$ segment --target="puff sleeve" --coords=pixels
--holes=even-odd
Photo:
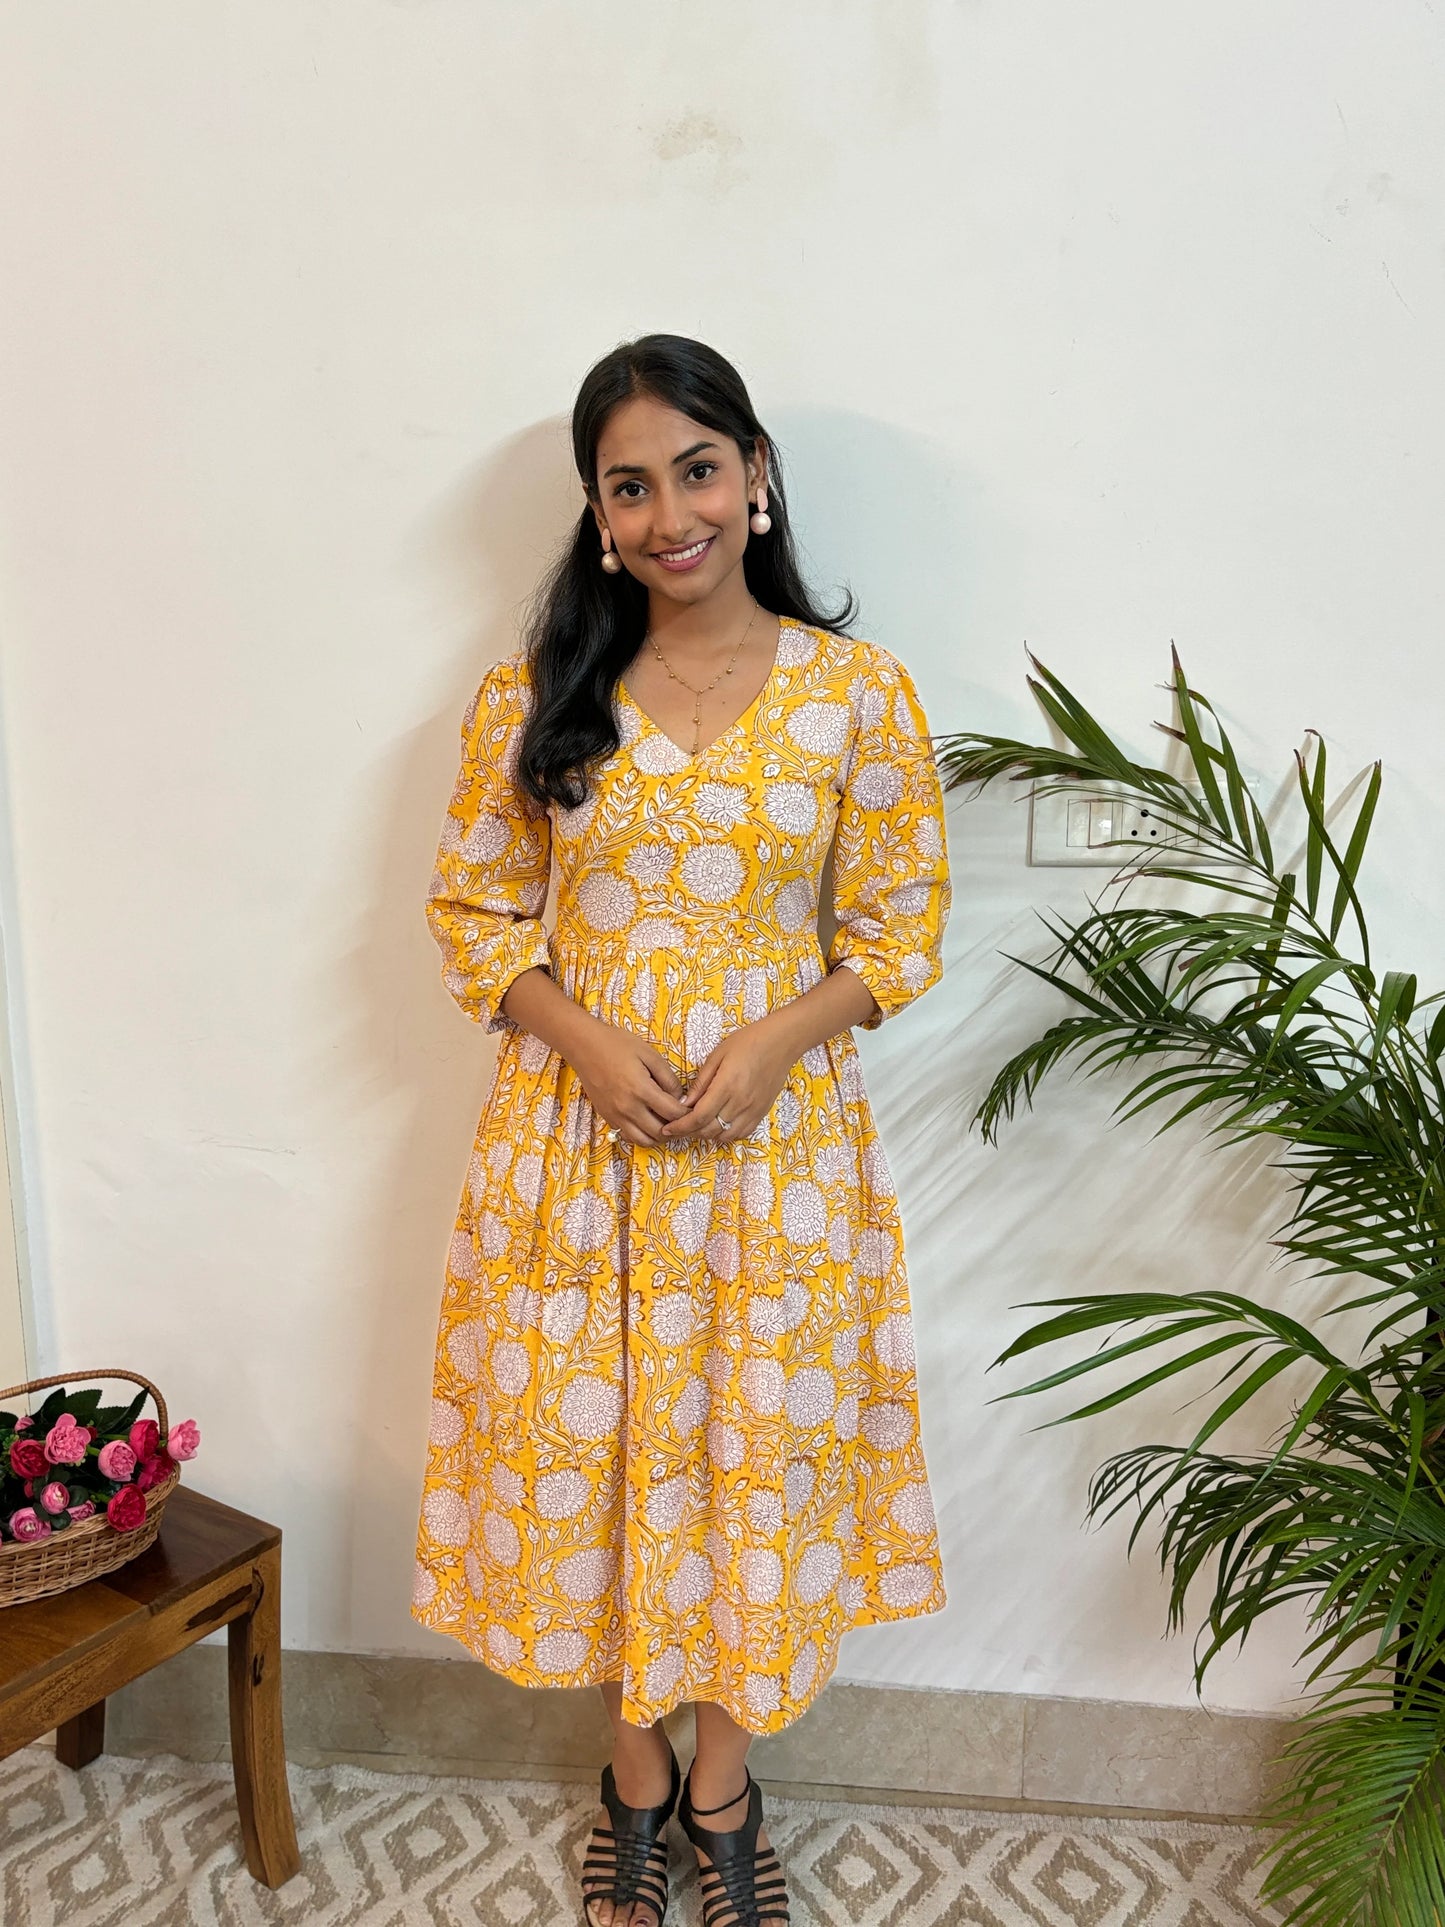
[[[513,979],[532,966],[551,967],[548,939],[540,918],[548,894],[551,852],[551,820],[515,783],[515,760],[526,718],[517,656],[491,666],[468,705],[461,726],[461,762],[443,828],[425,908],[428,925],[442,955],[442,982],[463,1011],[488,1033],[519,1028],[498,1006]]]
[[[932,986],[942,975],[942,937],[952,902],[942,789],[925,712],[910,674],[901,661],[879,645],[872,645],[870,663],[855,705],[855,724],[842,768],[842,788],[834,844],[833,907],[839,926],[827,952],[827,969],[845,965],[863,978],[879,1008],[858,1027],[872,1031]]]

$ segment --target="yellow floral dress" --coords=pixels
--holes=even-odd
[[[498,1008],[514,977],[541,965],[575,1001],[613,1025],[645,1035],[686,1082],[722,1035],[799,996],[835,966],[857,971],[880,1007],[862,1026],[873,1029],[936,983],[951,896],[941,786],[922,705],[906,666],[883,646],[782,619],[775,669],[749,710],[695,757],[681,751],[617,685],[618,749],[594,768],[591,795],[575,810],[529,807],[515,780],[515,758],[532,691],[521,653],[488,669],[462,720],[462,760],[426,905],[447,988],[468,1017],[501,1036],[445,1268],[411,1613],[517,1683],[562,1688],[621,1678],[625,1718],[647,1725],[684,1700],[712,1700],[755,1734],[782,1729],[805,1709],[832,1673],[844,1630],[941,1610],[946,1596],[919,1424],[911,1316],[897,1200],[849,1029],[805,1051],[767,1114],[747,1136],[636,1148],[599,1118],[568,1062]],[[835,833],[833,900],[839,928],[824,958],[816,926],[820,876]],[[556,863],[555,929],[540,921]]]

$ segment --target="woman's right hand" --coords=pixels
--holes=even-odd
[[[595,1018],[582,1039],[573,1045],[568,1061],[597,1113],[633,1146],[653,1146],[672,1142],[660,1136],[661,1125],[688,1114],[683,1100],[684,1086],[666,1058],[645,1037]]]

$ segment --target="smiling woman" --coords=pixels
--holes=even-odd
[[[852,1027],[875,1028],[936,983],[951,897],[941,791],[922,703],[903,663],[814,607],[796,571],[781,479],[736,371],[703,344],[657,335],[613,352],[585,379],[572,424],[586,503],[523,651],[487,669],[462,721],[462,755],[427,905],[447,987],[466,1014],[502,1037],[456,1222],[438,1330],[432,1431],[419,1526],[413,1613],[519,1684],[600,1687],[617,1737],[582,1883],[594,1922],[656,1927],[666,1906],[664,1824],[675,1803],[699,1855],[712,1927],[777,1927],[789,1913],[745,1758],[751,1737],[791,1723],[826,1685],[849,1627],[939,1611],[946,1597],[919,1422],[910,1306],[897,1198],[866,1093]],[[684,1700],[696,1706],[697,1750],[685,1788],[660,1720]],[[825,957],[817,933],[819,883],[831,849],[837,932]],[[556,928],[539,921],[556,869]]]

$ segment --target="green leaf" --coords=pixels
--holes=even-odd
[[[1381,787],[1382,765],[1378,760],[1372,765],[1371,774],[1342,861],[1342,873],[1336,889],[1328,930],[1332,941],[1337,937],[1350,896],[1349,886],[1357,879]]]

